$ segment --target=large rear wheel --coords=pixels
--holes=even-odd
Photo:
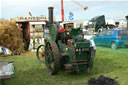
[[[47,69],[47,70],[49,73],[49,74],[53,75],[58,73],[60,66],[60,59],[58,47],[56,43],[57,42],[51,41],[46,43],[45,52],[45,61]]]

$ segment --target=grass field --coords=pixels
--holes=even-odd
[[[28,53],[20,56],[16,56],[2,57],[1,56],[0,61],[14,61],[15,71],[15,75],[12,76],[11,80],[7,80],[5,81],[6,85],[88,85],[88,81],[89,79],[94,77],[95,78],[99,77],[101,75],[108,76],[106,77],[116,78],[116,81],[121,85],[128,85],[128,48],[122,48],[115,50],[110,49],[112,48],[102,47],[97,47],[96,57],[95,58],[94,67],[91,73],[89,74],[85,73],[87,72],[79,73],[74,75],[74,74],[67,73],[63,71],[60,71],[57,75],[53,76],[49,75],[46,71],[45,69],[45,65],[42,65],[38,62],[34,53]]]

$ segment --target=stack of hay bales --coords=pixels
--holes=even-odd
[[[16,23],[15,21],[0,20],[0,46],[2,46],[10,49],[13,53],[16,52],[20,52],[20,53],[24,51],[24,45],[23,40],[20,35],[20,30],[17,28]]]

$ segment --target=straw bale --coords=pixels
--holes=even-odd
[[[16,23],[15,21],[0,20],[0,46],[2,46],[8,48],[13,52],[23,52],[24,50],[24,45],[23,40],[20,35],[20,30],[17,28]]]

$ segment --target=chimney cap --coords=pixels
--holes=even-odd
[[[126,17],[128,20],[128,15]]]
[[[48,7],[49,11],[50,10],[54,9],[54,7]]]

